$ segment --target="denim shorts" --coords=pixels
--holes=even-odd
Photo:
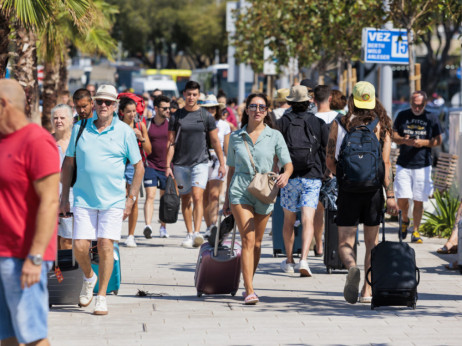
[[[128,185],[130,185],[132,184],[135,170],[133,165],[131,164],[127,164],[125,170],[124,176],[126,181]]]
[[[294,179],[289,179],[288,183],[281,191],[281,206],[286,209],[292,212],[296,212],[301,210],[300,207],[310,207],[316,210],[319,199],[319,195],[322,182],[320,179],[296,178],[292,178]]]
[[[184,166],[175,165],[173,170],[174,174],[178,187],[180,195],[190,194],[192,187],[198,187],[205,190],[207,185],[208,177],[208,169],[209,171],[208,163],[204,163],[202,164],[198,164],[190,167]]]
[[[14,258],[0,257],[0,340],[12,337],[14,337],[21,343],[27,344],[42,339],[47,338],[48,330],[48,310],[49,312],[47,281],[47,273],[52,267],[52,261],[43,262],[40,282],[24,289],[21,289],[20,280],[24,260]]]
[[[161,190],[165,190],[166,186],[167,177],[165,176],[165,172],[161,171],[155,169],[150,167],[146,167],[145,169],[144,180],[144,184],[145,188],[152,187],[157,187]]]

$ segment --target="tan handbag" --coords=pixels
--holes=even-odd
[[[247,142],[245,138],[243,138],[245,145],[249,155],[250,159],[254,172],[254,176],[252,180],[247,189],[253,196],[263,203],[267,204],[271,204],[275,203],[278,194],[279,188],[276,184],[276,181],[279,175],[273,172],[265,173],[258,173],[255,166],[254,161],[252,156]]]

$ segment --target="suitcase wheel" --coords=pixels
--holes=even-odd
[[[237,292],[237,291],[235,291],[230,293],[232,294],[230,295],[235,296]]]
[[[118,290],[114,290],[116,291],[113,291],[114,295],[118,295]]]
[[[197,297],[201,297],[203,294],[201,292],[197,292]]]

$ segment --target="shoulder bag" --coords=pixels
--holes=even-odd
[[[243,138],[254,172],[254,176],[252,180],[247,189],[253,196],[263,203],[267,204],[271,204],[275,203],[278,193],[279,189],[276,184],[276,179],[278,178],[278,174],[274,173],[275,172],[261,173],[257,172],[248,144],[245,138]]]

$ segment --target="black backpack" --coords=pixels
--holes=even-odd
[[[384,180],[384,174],[385,170],[382,155],[382,147],[374,132],[374,128],[378,125],[379,119],[374,119],[370,124],[358,126],[353,128],[348,132],[341,122],[340,117],[334,119],[347,132],[342,142],[338,158],[337,167],[337,179],[339,184],[339,188],[347,192],[363,193],[375,191],[381,188]]]
[[[315,165],[315,160],[320,144],[318,140],[312,131],[309,121],[310,116],[306,113],[302,116],[295,116],[292,114],[285,115],[288,123],[283,134],[289,151],[294,169],[295,172],[308,171]],[[314,120],[317,121],[316,117]]]
[[[159,217],[160,221],[166,223],[175,223],[177,222],[180,205],[180,198],[176,191],[174,179],[170,175],[167,179],[165,192],[161,199],[160,198]]]

